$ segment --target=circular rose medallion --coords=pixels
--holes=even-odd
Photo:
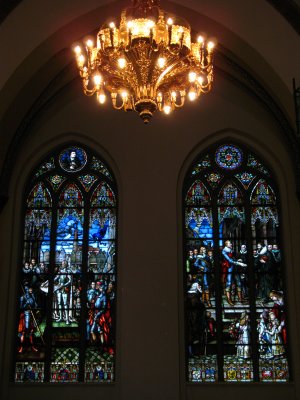
[[[220,147],[216,150],[215,156],[215,160],[216,162],[221,168],[228,169],[232,170],[237,168],[241,165],[242,161],[242,151],[237,147],[233,145],[224,145]]]
[[[87,160],[87,156],[86,152],[82,149],[78,147],[73,146],[66,149],[60,153],[59,158],[59,163],[62,169],[67,172],[75,172],[79,171],[85,167]]]

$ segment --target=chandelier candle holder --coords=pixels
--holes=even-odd
[[[195,101],[201,94],[209,92],[213,81],[213,52],[215,45],[214,40],[206,40],[205,35],[199,35],[195,43],[191,41],[191,28],[185,21],[178,17],[169,15],[159,7],[159,0],[132,0],[132,6],[122,11],[118,28],[115,22],[111,22],[103,26],[98,33],[96,45],[91,38],[86,41],[84,48],[79,45],[74,45],[74,50],[84,93],[89,96],[96,95],[100,104],[104,104],[109,94],[114,108],[118,110],[130,111],[135,110],[147,124],[156,110],[169,114],[174,110],[183,106],[187,97],[191,101]]]

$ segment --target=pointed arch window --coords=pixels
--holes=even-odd
[[[115,360],[115,338],[116,266],[117,244],[116,240],[117,224],[117,188],[112,174],[104,162],[95,154],[81,146],[70,145],[48,156],[33,172],[25,194],[24,226],[23,235],[23,251],[20,265],[18,289],[18,314],[16,330],[16,344],[13,378],[14,382],[114,382]]]
[[[288,364],[288,345],[284,285],[284,266],[281,248],[278,190],[270,172],[258,158],[247,149],[234,144],[229,143],[214,147],[195,161],[186,178],[183,192],[184,212],[184,272],[187,378],[189,382],[287,382],[291,379]]]

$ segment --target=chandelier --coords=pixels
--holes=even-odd
[[[75,55],[80,76],[82,80],[84,93],[89,96],[96,95],[100,104],[104,104],[109,93],[113,107],[118,110],[129,111],[133,110],[137,112],[145,123],[149,122],[154,112],[158,110],[168,114],[172,111],[183,106],[187,97],[190,101],[194,101],[202,94],[210,91],[213,79],[213,69],[212,58],[215,45],[212,40],[206,40],[205,35],[199,35],[195,43],[191,41],[191,27],[183,19],[168,14],[159,7],[159,0],[132,0],[132,6],[121,12],[119,27],[113,22],[103,25],[97,35],[96,45],[90,37],[86,42],[83,50],[79,44],[74,46]]]

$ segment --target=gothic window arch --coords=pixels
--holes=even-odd
[[[242,146],[230,143],[218,144],[198,157],[191,167],[186,177],[183,190],[184,218],[184,273],[187,382],[288,382],[290,378],[287,355],[287,329],[285,316],[284,287],[284,267],[281,249],[279,207],[279,198],[276,184],[269,169],[250,151]]]
[[[70,144],[48,155],[32,173],[25,191],[24,206],[24,220],[22,237],[23,247],[20,263],[18,283],[18,315],[16,327],[15,361],[13,374],[15,382],[114,382],[115,358],[116,259],[117,253],[116,233],[117,229],[117,189],[114,177],[107,165],[93,152],[81,145]]]

